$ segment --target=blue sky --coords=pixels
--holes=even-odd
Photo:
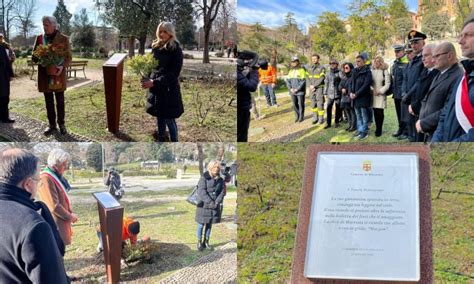
[[[238,0],[237,11],[237,20],[241,23],[252,24],[259,22],[265,26],[274,27],[282,25],[286,14],[291,11],[295,14],[295,18],[301,28],[304,29],[310,24],[314,24],[321,13],[325,11],[330,11],[337,12],[343,16],[348,14],[347,7],[352,0],[327,0],[323,1],[319,0],[279,0],[275,1],[269,0]],[[410,11],[417,11],[418,0],[406,0]]]

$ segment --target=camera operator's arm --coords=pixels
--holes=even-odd
[[[237,79],[238,85],[239,85],[244,88],[251,92],[256,92],[259,81],[258,71],[256,70],[251,69],[248,75],[248,78],[241,73],[243,72],[238,72],[237,75]]]

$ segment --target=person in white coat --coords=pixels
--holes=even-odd
[[[390,74],[388,66],[384,61],[381,56],[376,56],[373,62],[371,73],[372,71],[372,82],[371,89],[373,97],[372,105],[376,127],[375,134],[376,137],[380,137],[382,134],[382,129],[384,118],[384,110],[387,105],[386,93],[390,87]]]

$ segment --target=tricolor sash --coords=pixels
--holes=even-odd
[[[470,101],[468,88],[467,81],[467,74],[465,74],[462,79],[459,85],[456,93],[455,104],[455,110],[457,119],[460,125],[466,133],[472,128],[474,128],[474,107]]]
[[[55,172],[48,167],[45,167],[41,172],[41,174],[47,175],[59,189],[63,191],[65,196],[66,202],[68,206],[67,210],[71,213],[72,213],[72,209],[71,204],[69,200],[68,195],[66,190],[66,186],[62,183],[60,179]]]

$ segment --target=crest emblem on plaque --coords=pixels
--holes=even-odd
[[[362,169],[367,172],[371,171],[372,167],[371,161],[367,160],[368,161],[363,161]]]

